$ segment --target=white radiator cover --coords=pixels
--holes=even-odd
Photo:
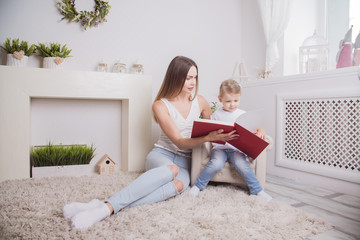
[[[293,169],[348,181],[356,183],[360,183],[360,93],[358,89],[345,89],[334,91],[283,93],[277,94],[277,119],[276,142],[276,165]]]

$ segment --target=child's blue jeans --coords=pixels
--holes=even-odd
[[[116,213],[122,209],[127,208],[146,203],[153,203],[165,200],[178,194],[179,194],[172,180],[176,179],[182,182],[183,186],[183,191],[189,186],[190,180],[191,153],[179,155],[159,147],[155,147],[148,155],[146,158],[146,171],[131,183],[106,201],[111,204],[114,209],[114,213]],[[178,165],[179,170],[177,175],[174,179],[174,174],[168,166],[168,165]]]
[[[232,149],[213,149],[211,153],[211,159],[205,167],[197,179],[195,185],[201,190],[205,189],[212,177],[218,172],[222,169],[227,161],[234,166],[236,170],[240,173],[247,185],[249,189],[251,194],[256,194],[263,190],[259,182],[249,164],[246,159],[246,155],[238,150]]]

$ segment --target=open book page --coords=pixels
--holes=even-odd
[[[255,109],[257,110],[252,110],[245,112],[247,113],[242,114],[237,118],[235,122],[241,126],[252,132],[256,130],[257,128],[261,128],[262,126],[262,122],[264,115],[264,109]]]
[[[215,120],[209,119],[197,119],[194,121],[199,122],[207,123],[211,124],[215,124],[219,126],[223,126],[221,125],[228,126],[234,126],[234,123],[232,123],[224,121]]]

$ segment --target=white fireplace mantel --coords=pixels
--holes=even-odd
[[[152,92],[151,76],[83,71],[56,70],[35,68],[0,66],[0,180],[30,178],[30,164],[29,160],[30,146],[30,105],[32,98],[84,99],[122,100],[121,135],[121,169],[127,171],[144,171],[145,158],[152,146],[151,130],[152,116],[151,112]]]

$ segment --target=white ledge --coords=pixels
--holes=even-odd
[[[302,74],[285,76],[268,78],[264,79],[252,80],[246,82],[242,82],[242,87],[247,88],[267,85],[271,85],[287,83],[303,81],[312,81],[322,79],[324,79],[324,77],[329,77],[334,78],[341,76],[353,76],[360,80],[360,67],[355,66],[355,67],[342,68],[338,69],[324,71],[320,72],[317,72]]]

